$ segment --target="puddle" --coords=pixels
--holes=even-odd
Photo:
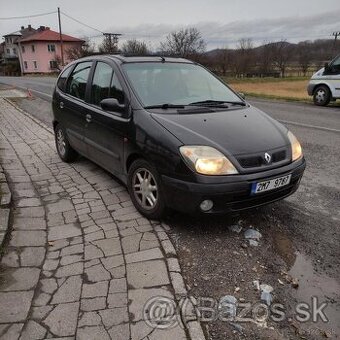
[[[278,232],[273,235],[275,248],[278,253],[282,258],[290,269],[289,274],[294,278],[298,279],[300,286],[296,289],[292,288],[289,292],[299,303],[306,303],[312,307],[312,298],[316,296],[319,306],[326,301],[327,305],[323,310],[329,321],[324,323],[320,318],[318,322],[314,323],[310,321],[306,323],[299,323],[299,327],[306,332],[308,339],[308,332],[313,332],[313,336],[325,337],[322,331],[326,331],[333,338],[340,338],[340,302],[339,298],[340,290],[340,284],[337,280],[320,273],[315,272],[313,264],[309,257],[302,253],[296,252],[292,241],[283,233]]]
[[[329,321],[326,323],[321,320],[319,322],[315,323],[310,322],[306,324],[301,324],[305,330],[318,329],[329,332],[332,338],[340,338],[340,303],[339,299],[340,285],[338,281],[325,275],[321,275],[315,272],[312,262],[306,255],[296,252],[295,254],[296,258],[294,263],[289,272],[291,276],[299,280],[299,288],[293,291],[292,295],[296,298],[298,302],[307,302],[310,306],[312,297],[317,297],[319,307],[324,301],[328,304],[323,310]]]

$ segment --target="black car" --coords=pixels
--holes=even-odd
[[[54,127],[57,151],[62,160],[66,162],[73,161],[80,154],[94,161],[126,184],[134,204],[141,213],[150,218],[159,218],[167,207],[185,212],[224,213],[255,207],[281,199],[293,193],[298,187],[305,168],[305,162],[300,144],[293,134],[284,126],[243,100],[242,96],[233,91],[217,77],[198,64],[185,59],[155,56],[131,57],[115,55],[82,58],[69,64],[59,76],[53,97]]]

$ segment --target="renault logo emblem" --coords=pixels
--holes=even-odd
[[[271,161],[271,155],[269,153],[265,153],[264,156],[265,160],[267,163],[268,165]]]

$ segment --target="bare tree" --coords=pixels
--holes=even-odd
[[[99,52],[102,54],[113,54],[118,52],[118,40],[114,38],[111,34],[106,34],[108,35],[104,35],[104,37],[103,41],[99,46]]]
[[[204,52],[206,47],[206,44],[199,30],[195,28],[187,28],[175,32],[171,32],[166,38],[164,42],[161,42],[161,49],[163,53],[170,55],[176,55],[187,58],[190,57],[194,57]]]
[[[89,38],[85,37],[84,39],[83,37],[84,43],[81,47],[73,47],[66,50],[66,54],[69,60],[75,60],[80,58],[83,57],[89,56],[95,54],[95,48],[93,43],[91,43]]]
[[[149,51],[147,45],[144,41],[139,41],[135,39],[131,40],[129,40],[125,42],[122,46],[121,51],[126,54],[139,55],[145,55],[149,53]]]
[[[253,45],[252,40],[248,38],[243,38],[238,41],[237,47],[234,53],[234,66],[236,75],[241,76],[247,75],[251,70],[251,67],[254,60]]]
[[[309,49],[310,44],[306,42],[303,42],[298,44],[298,62],[301,70],[304,76],[306,76],[308,70],[311,64],[311,60],[310,47]]]
[[[272,45],[273,61],[274,66],[278,68],[280,70],[282,79],[284,76],[285,78],[286,69],[293,56],[293,49],[289,43],[285,40],[281,40],[281,41],[273,43]]]
[[[223,76],[226,76],[228,70],[230,66],[231,60],[231,58],[229,50],[228,51],[227,47],[223,47],[225,48],[218,50],[217,57],[217,64],[219,67]]]
[[[257,56],[257,61],[259,66],[259,70],[263,76],[265,76],[270,73],[271,73],[272,69],[273,59],[272,47],[272,43],[268,42],[265,42],[260,48],[259,52]]]

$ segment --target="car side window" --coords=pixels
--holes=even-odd
[[[91,68],[92,64],[92,62],[80,62],[74,69],[71,75],[68,79],[66,90],[67,93],[74,97],[78,98],[82,100],[85,100],[86,88],[86,86]]]
[[[66,67],[62,72],[58,80],[57,85],[60,90],[64,92],[65,92],[66,86],[66,81],[71,71],[72,67]]]
[[[125,100],[125,98],[122,86],[121,85],[116,74],[117,73],[114,73],[112,79],[110,89],[109,97],[117,99],[120,104],[123,104]]]
[[[339,72],[340,74],[340,55],[338,58],[333,61],[332,66],[333,71],[338,74]]]
[[[112,75],[113,70],[111,66],[103,62],[97,62],[91,86],[91,103],[95,105],[100,106],[100,102],[104,99],[109,98],[110,86]]]

